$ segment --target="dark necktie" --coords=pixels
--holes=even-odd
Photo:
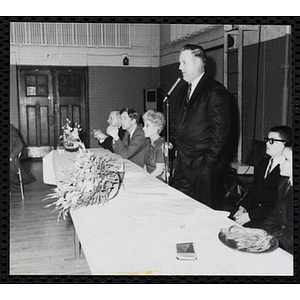
[[[130,133],[128,136],[128,146],[130,142]]]
[[[272,169],[273,163],[273,157],[270,162],[270,164],[266,175],[267,177],[270,173]]]
[[[191,89],[192,85],[193,84],[189,83],[188,88],[187,96],[186,99],[187,104],[188,103],[190,99]]]

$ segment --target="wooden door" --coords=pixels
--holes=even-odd
[[[89,145],[88,136],[87,112],[86,105],[85,70],[78,68],[72,68],[64,69],[63,68],[54,70],[54,84],[55,88],[54,95],[57,100],[55,104],[55,110],[56,126],[58,129],[57,135],[62,135],[62,127],[66,122],[67,118],[72,121],[73,126],[76,123],[81,124],[82,130],[80,133],[80,137],[87,147]]]
[[[87,147],[89,146],[88,133],[88,121],[86,97],[86,73],[84,68],[54,68],[49,67],[45,68],[37,67],[19,67],[19,97],[20,119],[20,131],[26,145],[33,154],[32,156],[43,156],[42,154],[58,146],[60,141],[59,138],[62,132],[61,128],[65,123],[67,118],[80,124],[83,129],[81,133],[81,137]]]
[[[32,68],[30,69],[19,69],[19,97],[20,119],[20,131],[26,145],[30,147],[36,147],[55,146],[55,131],[53,87],[52,80],[52,70]]]

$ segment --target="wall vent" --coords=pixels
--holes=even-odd
[[[10,22],[10,42],[13,46],[14,44],[23,45],[44,45],[67,46],[85,46],[108,47],[131,47],[131,43],[130,24],[104,23],[47,23],[25,22]]]

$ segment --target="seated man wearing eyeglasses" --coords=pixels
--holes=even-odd
[[[292,157],[293,159],[292,147],[292,143],[290,142],[285,144],[285,147],[282,153],[282,158],[280,162],[280,174],[284,177],[279,181],[278,192],[278,196],[274,210],[271,213],[266,219],[260,227],[264,229],[268,232],[275,236],[279,240],[279,245],[293,255],[293,247],[294,243],[293,234],[293,199],[292,194],[293,178]]]
[[[270,129],[268,136],[265,140],[266,144],[266,152],[269,157],[262,160],[259,164],[255,171],[253,182],[253,186],[243,200],[239,203],[239,207],[236,213],[234,213],[233,217],[236,222],[241,225],[245,225],[245,227],[258,227],[267,217],[274,208],[277,197],[278,185],[281,178],[279,167],[279,164],[281,159],[281,155],[286,143],[291,141],[292,133],[292,129],[287,126],[276,126]]]

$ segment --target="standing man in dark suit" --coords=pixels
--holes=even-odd
[[[174,188],[178,189],[199,201],[215,209],[222,209],[223,205],[221,191],[223,187],[222,180],[222,172],[224,160],[223,156],[226,143],[229,135],[231,118],[230,117],[230,105],[229,94],[225,87],[220,83],[209,77],[205,74],[206,56],[205,52],[201,46],[190,44],[186,44],[181,50],[179,60],[180,65],[179,68],[182,71],[183,79],[188,83],[179,90],[176,105],[176,120],[172,120],[170,142],[176,147],[177,153],[177,164],[172,184]]]
[[[107,121],[110,126],[114,126],[118,131],[119,138],[122,139],[124,136],[125,132],[126,131],[122,129],[121,124],[121,119],[120,112],[118,111],[111,111],[109,115],[109,117]],[[114,152],[112,145],[113,138],[110,136],[105,134],[100,130],[95,130],[94,133],[95,138],[97,138],[99,143],[104,149],[108,149],[112,152]]]
[[[270,213],[274,209],[277,197],[279,180],[281,180],[279,165],[282,158],[282,152],[285,146],[285,143],[290,142],[292,137],[292,129],[287,126],[276,126],[271,128],[265,141],[266,141],[266,153],[268,157],[262,160],[259,164],[255,173],[253,181],[254,183],[248,194],[246,196],[239,204],[239,208],[233,217],[237,223],[246,227],[256,227],[262,224],[262,223]]]
[[[139,123],[140,115],[135,109],[131,108],[125,108],[120,111],[121,117],[122,128],[126,131],[122,140],[119,138],[118,131],[115,127],[111,126],[107,127],[107,132],[113,139],[112,146],[115,153],[121,155],[123,158],[128,159],[143,168],[145,164],[144,163],[145,153],[147,146],[150,142],[145,136],[142,126]]]

